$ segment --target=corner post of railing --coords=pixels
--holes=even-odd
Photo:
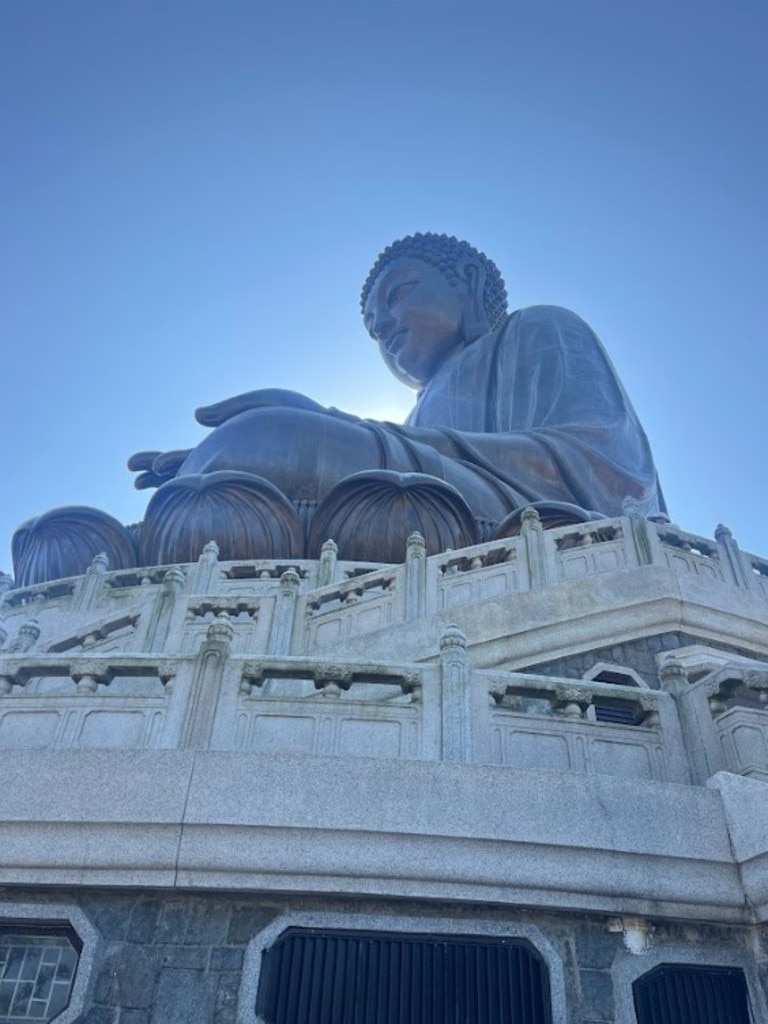
[[[198,594],[207,594],[214,593],[218,588],[218,584],[221,574],[221,569],[219,563],[219,556],[220,550],[215,541],[211,540],[204,546],[198,559],[198,563],[193,585],[193,591]]]
[[[77,584],[72,603],[73,610],[82,610],[90,608],[97,604],[103,590],[105,582],[105,577],[109,567],[109,561],[105,552],[96,555],[88,568]]]
[[[322,545],[317,575],[317,587],[321,588],[336,582],[336,571],[338,556],[338,547],[334,540],[328,539]]]
[[[521,513],[521,535],[525,544],[529,583],[530,589],[540,589],[555,581],[554,567],[549,565],[545,544],[544,530],[538,511],[532,507],[526,507]]]
[[[660,564],[664,561],[659,538],[655,526],[642,513],[639,502],[631,496],[626,496],[622,503],[622,514],[628,525],[634,551],[638,565]]]
[[[182,730],[181,744],[182,748],[208,749],[210,743],[225,671],[230,657],[234,628],[228,615],[222,611],[208,628],[206,637],[202,643],[195,663]]]
[[[425,613],[426,587],[426,543],[421,533],[415,532],[408,537],[406,549],[406,573],[405,618],[408,623],[423,617]]]
[[[471,670],[466,637],[456,625],[448,625],[440,638],[440,659],[442,698],[442,760],[454,762],[471,762],[473,754],[472,729]]]
[[[279,589],[275,601],[273,616],[267,647],[267,654],[275,656],[290,654],[294,624],[296,607],[298,599],[300,586],[300,575],[293,569],[287,569],[280,577]]]
[[[724,569],[730,576],[731,580],[738,588],[749,589],[749,579],[746,573],[744,563],[739,546],[730,529],[719,523],[715,530],[715,538],[720,554],[720,560]]]
[[[662,688],[675,699],[683,742],[693,782],[702,785],[710,776],[723,767],[718,740],[709,705],[703,690],[691,684],[685,666],[677,658],[669,657],[661,665],[658,673]]]
[[[186,577],[184,572],[179,566],[173,566],[166,571],[163,577],[162,586],[157,593],[152,610],[147,619],[146,632],[141,645],[148,651],[157,651],[164,650],[170,633],[173,621],[177,612],[177,605],[186,585]]]

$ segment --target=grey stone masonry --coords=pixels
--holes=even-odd
[[[660,684],[658,675],[659,655],[672,654],[682,648],[687,648],[698,643],[700,639],[693,635],[674,630],[661,635],[652,635],[629,641],[612,644],[551,661],[540,662],[520,669],[526,673],[580,679],[585,678],[596,665],[611,665],[618,669],[632,668],[650,688],[658,688]],[[713,650],[720,651],[742,657],[750,657],[751,653],[748,649],[721,642],[709,640],[706,645]]]
[[[13,922],[14,907],[33,896],[43,913],[47,899],[53,909],[62,901],[78,907],[101,937],[98,955],[90,965],[89,994],[81,1021],[115,1024],[254,1024],[258,966],[253,952],[269,945],[287,926],[370,931],[408,930],[417,933],[526,939],[542,955],[548,970],[555,1019],[560,1024],[613,1023],[631,1010],[631,984],[624,980],[629,973],[639,974],[670,954],[690,964],[737,964],[746,971],[754,1013],[764,1010],[766,994],[759,966],[752,957],[756,946],[763,950],[764,937],[759,929],[626,918],[471,907],[443,903],[424,905],[418,901],[270,900],[239,895],[168,895],[151,891],[56,890],[48,892],[5,889],[0,895],[0,923]]]

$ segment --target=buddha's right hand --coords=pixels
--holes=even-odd
[[[159,486],[176,476],[182,464],[190,454],[190,450],[178,450],[169,452],[149,451],[142,451],[131,456],[128,461],[128,469],[139,474],[133,483],[137,489],[145,489]]]
[[[195,416],[198,422],[207,427],[217,427],[233,417],[250,410],[262,408],[291,408],[327,414],[328,410],[311,399],[297,392],[284,389],[270,388],[248,392],[196,410]]]

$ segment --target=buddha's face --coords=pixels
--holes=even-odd
[[[451,353],[466,343],[463,328],[465,315],[472,298],[469,287],[459,279],[453,282],[437,268],[421,260],[405,257],[392,259],[383,269],[373,283],[364,306],[364,322],[369,334],[378,342],[383,358],[394,375],[410,386],[422,387]]]

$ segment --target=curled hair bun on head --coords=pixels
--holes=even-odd
[[[485,267],[486,277],[483,293],[483,304],[491,328],[496,329],[507,314],[507,294],[504,282],[498,269],[493,261],[468,243],[451,236],[426,232],[408,236],[389,245],[378,257],[367,277],[361,293],[361,309],[363,309],[375,279],[387,264],[398,257],[408,257],[421,260],[437,268],[449,278],[455,277],[455,267],[460,260],[470,258],[478,260]]]

